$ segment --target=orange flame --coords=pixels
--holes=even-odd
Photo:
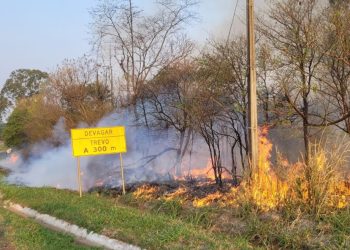
[[[193,177],[198,178],[207,178],[211,180],[215,180],[214,171],[213,173],[212,163],[210,159],[209,159],[205,168],[200,169],[200,168],[195,169],[191,169],[190,171],[190,175]]]
[[[198,168],[190,169],[189,171],[189,175],[191,178],[202,179],[208,179],[212,181],[216,180],[215,179],[215,176],[211,159],[210,157],[208,160],[205,168]],[[222,174],[222,179],[228,179],[231,177],[229,173],[227,171],[223,171]],[[187,177],[184,172],[183,172],[181,176],[179,177],[175,177],[176,180],[183,180]],[[185,168],[180,168],[183,169]]]
[[[156,187],[154,187],[146,185],[143,185],[139,187],[133,192],[133,194],[136,198],[140,198],[148,200],[157,198],[157,192],[160,190]]]
[[[161,187],[154,187],[146,185],[140,187],[133,193],[137,198],[156,199],[163,198],[166,200],[178,200],[182,203],[187,202],[191,202],[194,207],[208,206],[214,204],[221,206],[237,207],[244,202],[251,201],[261,210],[266,211],[284,206],[288,201],[309,205],[315,197],[310,197],[310,184],[305,171],[305,164],[301,162],[294,164],[290,164],[286,159],[278,159],[278,164],[275,171],[272,169],[270,160],[272,147],[271,142],[267,139],[268,127],[263,127],[260,131],[258,148],[259,152],[258,164],[253,170],[249,181],[244,181],[237,187],[233,187],[227,192],[216,191],[210,192],[203,196],[202,195],[196,196],[190,186],[181,186],[173,192],[162,192]],[[325,188],[320,184],[324,178],[328,173],[327,167],[333,165],[332,158],[328,159],[326,153],[321,150],[312,155],[314,178],[312,181],[316,180],[321,182],[316,183],[313,191],[327,192],[327,200],[322,202],[329,207],[344,208],[350,204],[350,181],[341,181],[338,177],[334,175]],[[190,171],[191,176],[215,180],[210,158],[205,169],[194,169]]]
[[[251,185],[249,186],[253,201],[257,204],[256,205],[264,210],[269,210],[269,209],[277,207],[286,196],[288,189],[288,185],[284,182],[278,179],[276,175],[272,170],[270,166],[270,161],[272,146],[271,142],[267,139],[268,127],[263,127],[260,131],[258,150],[259,150],[258,164],[253,171]]]
[[[15,153],[12,153],[10,156],[10,157],[9,161],[14,164],[15,163],[18,161],[19,157],[19,155]]]

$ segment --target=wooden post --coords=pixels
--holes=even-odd
[[[81,175],[80,161],[80,157],[77,157],[77,171],[78,177],[79,193],[80,197],[82,197],[82,190]]]
[[[248,122],[249,144],[248,146],[249,150],[249,158],[251,170],[251,173],[256,170],[258,161],[258,136],[257,113],[257,105],[256,82],[256,77],[255,54],[255,47],[254,24],[254,0],[247,0],[247,27],[248,49],[248,110]]]
[[[122,184],[123,194],[124,196],[126,192],[125,189],[125,181],[124,177],[123,164],[122,153],[120,153],[120,166],[121,170]]]

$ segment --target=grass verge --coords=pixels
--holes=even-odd
[[[243,237],[229,237],[228,235],[218,234],[186,222],[160,214],[154,214],[134,208],[117,205],[113,199],[102,197],[97,197],[96,194],[84,194],[83,199],[73,192],[48,188],[31,188],[8,185],[0,183],[0,191],[4,194],[4,198],[12,201],[32,208],[40,212],[49,214],[59,218],[113,238],[148,249],[247,249],[251,248],[248,242]]]
[[[30,250],[34,249],[39,250],[70,249],[73,250],[94,249],[98,248],[94,248],[84,247],[76,244],[73,237],[60,233],[49,230],[36,223],[31,220],[23,218],[8,211],[0,207],[0,249],[9,250],[15,249],[20,250]]]
[[[242,204],[238,209],[215,207],[191,207],[177,200],[152,199],[148,200],[139,198],[130,193],[125,196],[114,197],[101,195],[96,193],[84,194],[84,198],[79,198],[77,193],[65,190],[58,190],[51,188],[31,188],[14,186],[0,183],[0,191],[5,195],[5,199],[30,207],[40,212],[49,214],[59,218],[113,238],[148,249],[250,249],[254,248],[273,249],[350,249],[350,208],[332,211],[316,218],[305,213],[299,208],[295,206],[276,211],[262,212],[251,204]]]
[[[155,213],[162,214],[185,221],[216,233],[233,237],[240,237],[249,242],[252,246],[270,249],[350,249],[350,208],[338,209],[333,209],[320,216],[316,217],[297,206],[293,205],[266,212],[259,210],[259,208],[248,202],[240,204],[237,208],[212,206],[196,207],[191,206],[188,202],[175,200],[166,200],[162,198],[143,198],[130,193],[125,196],[117,196],[116,199],[118,203]]]

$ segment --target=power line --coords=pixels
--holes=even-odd
[[[226,43],[225,47],[229,46],[228,45],[229,39],[231,35],[232,30],[235,18],[238,4],[238,0],[236,0],[236,2],[232,18],[229,30],[226,41]]]
[[[223,56],[225,56],[225,52],[228,46],[228,45],[232,30],[235,18],[238,4],[238,0],[236,0],[235,8],[234,9],[232,18],[228,34],[226,40],[226,41],[223,52]],[[218,70],[216,72],[215,79],[214,77],[214,82],[216,82],[221,71],[222,66],[223,62],[223,59],[221,59],[218,66]]]

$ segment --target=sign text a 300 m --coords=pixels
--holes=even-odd
[[[125,131],[125,127],[120,126],[118,127],[105,127],[95,128],[73,129],[71,131],[72,144],[73,152],[73,156],[81,156],[100,155],[107,154],[124,153],[127,151],[126,146]]]

